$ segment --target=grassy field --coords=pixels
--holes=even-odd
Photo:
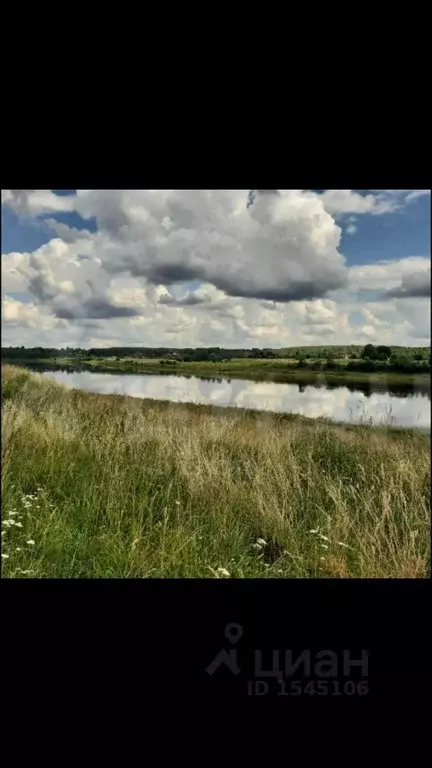
[[[207,578],[376,577],[421,578],[430,575],[430,437],[420,432],[362,426],[343,426],[305,418],[92,394],[68,389],[38,374],[6,365],[2,367],[2,576],[23,578],[56,577],[192,577]]]
[[[416,385],[421,388],[430,390],[430,374],[416,374],[397,372],[367,372],[345,370],[348,360],[335,360],[338,370],[316,371],[295,368],[297,361],[293,359],[250,359],[238,358],[224,363],[202,362],[178,362],[171,366],[161,358],[93,358],[79,363],[75,358],[59,357],[58,358],[36,359],[16,361],[16,365],[23,364],[46,366],[48,368],[74,367],[101,372],[136,373],[155,373],[186,375],[193,375],[199,377],[240,378],[252,380],[271,380],[276,382],[311,383],[318,382],[324,379],[331,384],[362,384],[371,382],[407,385]]]

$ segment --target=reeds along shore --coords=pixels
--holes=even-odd
[[[424,578],[430,574],[430,437],[419,432],[361,426],[344,426],[296,417],[148,401],[116,396],[101,396],[67,389],[38,374],[6,365],[2,367],[2,577],[70,577],[321,578]]]

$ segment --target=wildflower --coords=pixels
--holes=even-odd
[[[16,527],[18,527],[22,528],[23,526],[24,525],[20,522],[15,522]]]
[[[320,538],[324,540],[325,541],[330,541],[330,539],[326,536],[322,534],[318,534]]]
[[[257,541],[258,544],[262,546],[266,546],[266,541],[262,538],[258,538]]]
[[[34,545],[35,543],[35,541],[31,539],[26,542],[29,545]]]
[[[252,547],[258,550],[261,550],[262,548],[261,543],[260,545],[257,541],[256,543],[252,544]]]
[[[175,501],[176,506],[181,506],[181,502],[178,500]]]
[[[229,577],[230,575],[230,574],[225,568],[219,567],[217,570],[218,574],[222,575],[220,576]]]
[[[21,551],[21,548],[20,547],[16,547],[16,551],[19,552]]]
[[[1,556],[3,559],[8,559],[9,557],[9,555],[4,553],[2,553]]]
[[[308,532],[311,534],[317,534],[319,531],[319,529],[313,529]]]
[[[322,548],[326,549],[327,551],[329,547],[327,546],[329,545],[324,544],[321,544]]]
[[[321,556],[320,559],[320,560],[324,561],[322,560],[325,560],[325,557]]]
[[[283,570],[281,569],[277,569],[277,573],[278,573],[282,574],[283,572]]]

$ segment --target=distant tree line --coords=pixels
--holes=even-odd
[[[68,358],[75,362],[84,362],[93,358],[115,358],[119,360],[126,358],[163,358],[162,365],[173,365],[177,362],[210,362],[219,363],[228,362],[234,358],[247,359],[274,359],[289,358],[298,360],[297,367],[315,370],[335,370],[341,368],[336,360],[347,360],[345,370],[370,372],[388,370],[406,372],[419,372],[430,371],[431,357],[430,348],[396,347],[368,344],[364,347],[355,345],[321,346],[297,347],[276,349],[242,348],[230,349],[218,347],[198,348],[140,347],[120,347],[84,349],[68,347],[64,348],[21,347],[2,347],[2,359],[17,360],[44,360],[60,358]]]

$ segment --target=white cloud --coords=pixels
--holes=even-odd
[[[430,333],[429,298],[411,299],[412,293],[423,296],[425,278],[430,270],[430,260],[420,256],[348,267],[338,250],[341,232],[332,215],[351,212],[347,227],[354,226],[358,214],[383,212],[384,199],[379,193],[364,197],[350,190],[326,191],[322,196],[301,190],[260,193],[247,209],[247,191],[79,191],[72,206],[84,216],[97,218],[99,231],[78,230],[50,219],[48,225],[57,235],[32,253],[11,253],[2,256],[4,344],[55,346],[165,345],[182,346],[283,346],[319,343],[365,343],[370,339],[393,344],[427,343]],[[71,199],[38,190],[5,195],[6,203],[33,216],[71,206]],[[16,302],[11,293],[28,293],[29,302]],[[371,303],[369,293],[363,297],[362,291],[374,291],[382,298]]]
[[[34,329],[40,331],[50,330],[55,328],[64,327],[65,323],[52,315],[43,311],[43,309],[33,303],[25,303],[7,295],[2,298],[2,325],[6,328],[23,328]]]
[[[370,291],[374,290],[383,291],[394,289],[401,285],[401,282],[417,272],[423,274],[430,273],[430,259],[422,256],[412,256],[395,260],[383,260],[373,263],[353,266],[348,269],[348,285],[351,291],[365,290]]]
[[[336,215],[349,214],[347,213],[379,215],[395,211],[399,206],[396,200],[380,194],[371,194],[363,195],[353,190],[327,190],[319,197],[322,199],[325,209],[330,213]]]
[[[2,203],[7,204],[19,214],[32,215],[36,216],[51,212],[69,212],[74,209],[75,201],[73,195],[63,196],[58,195],[49,190],[2,190]]]
[[[246,208],[247,190],[157,191],[98,191],[78,190],[76,197],[61,197],[37,190],[6,193],[5,202],[20,210],[31,213],[70,209],[72,205],[83,217],[97,217],[100,234],[86,238],[57,227],[57,232],[65,234],[69,244],[80,249],[93,246],[104,271],[113,275],[128,272],[134,277],[143,277],[155,284],[198,280],[209,283],[233,296],[275,299],[282,301],[319,297],[344,285],[346,274],[345,259],[338,251],[341,231],[319,197],[309,192],[285,190],[280,194],[258,194],[252,207]],[[39,290],[43,290],[41,273]]]
[[[406,200],[407,203],[411,202],[418,198],[423,196],[430,195],[431,191],[429,190],[413,190],[407,195]]]

